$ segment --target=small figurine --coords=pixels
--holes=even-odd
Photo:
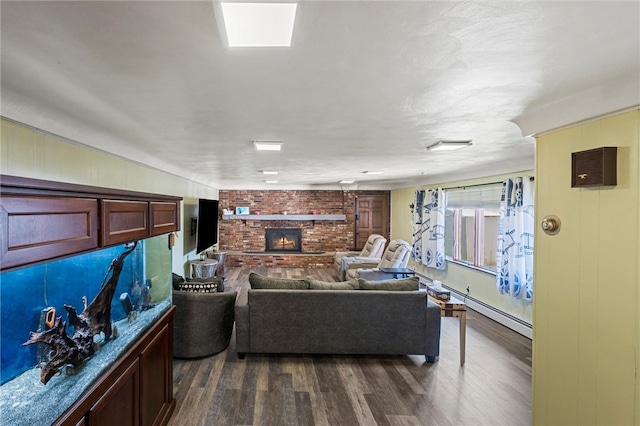
[[[142,303],[141,310],[144,311],[152,308],[155,307],[155,304],[151,303],[151,294],[149,288],[145,285],[142,289]]]
[[[137,312],[136,310],[132,310],[128,315],[127,318],[127,322],[130,323],[137,319]]]
[[[135,309],[139,309],[141,305],[143,300],[142,293],[142,286],[141,286],[139,281],[136,280],[134,284],[132,285],[130,297],[131,297],[133,305]]]
[[[60,371],[61,375],[65,376],[69,376],[77,374],[75,368],[73,364],[64,364],[60,369]]]

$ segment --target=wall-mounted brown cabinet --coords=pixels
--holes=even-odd
[[[146,238],[150,236],[149,227],[149,202],[118,200],[101,200],[102,238],[102,245],[107,246],[124,243],[133,240],[137,240]]]
[[[108,246],[124,243],[180,230],[179,209],[180,197],[119,190],[30,179],[3,175],[0,180],[0,265],[3,270]]]
[[[44,260],[79,252],[98,248],[98,200],[92,199],[61,197],[2,196],[0,200],[0,221],[2,225],[0,236],[2,269],[19,266],[38,260]]]
[[[155,236],[174,231],[174,230],[179,229],[179,213],[178,204],[174,202],[149,202],[150,214],[149,213],[150,222],[150,232],[151,236]]]

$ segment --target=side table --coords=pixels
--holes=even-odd
[[[380,271],[386,274],[390,274],[392,275],[394,279],[396,279],[401,276],[402,278],[406,278],[410,275],[415,275],[415,271],[411,269],[407,268],[379,268]]]
[[[459,317],[459,329],[460,351],[460,365],[463,366],[465,362],[466,344],[466,304],[462,301],[454,297],[450,297],[450,300],[446,301],[440,300],[428,295],[429,299],[440,305],[441,309],[441,317]]]
[[[208,259],[202,260],[190,260],[192,278],[207,278],[212,277],[216,275],[216,268],[218,264],[218,260]]]
[[[215,259],[218,263],[215,274],[216,276],[221,277],[225,280],[226,279],[225,274],[225,265],[226,252],[222,252],[216,251],[217,252],[209,251],[205,253],[208,259]]]

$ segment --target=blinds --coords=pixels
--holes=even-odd
[[[456,190],[450,190],[446,192],[447,208],[453,209],[456,208],[472,208],[495,209],[499,209],[502,190],[502,185],[498,184],[498,185],[479,188],[464,189]]]

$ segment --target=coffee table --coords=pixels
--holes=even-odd
[[[410,275],[415,275],[415,271],[411,269],[405,268],[379,268],[380,271],[384,273],[393,275],[393,278],[396,279],[401,276],[402,278],[406,278]]]

